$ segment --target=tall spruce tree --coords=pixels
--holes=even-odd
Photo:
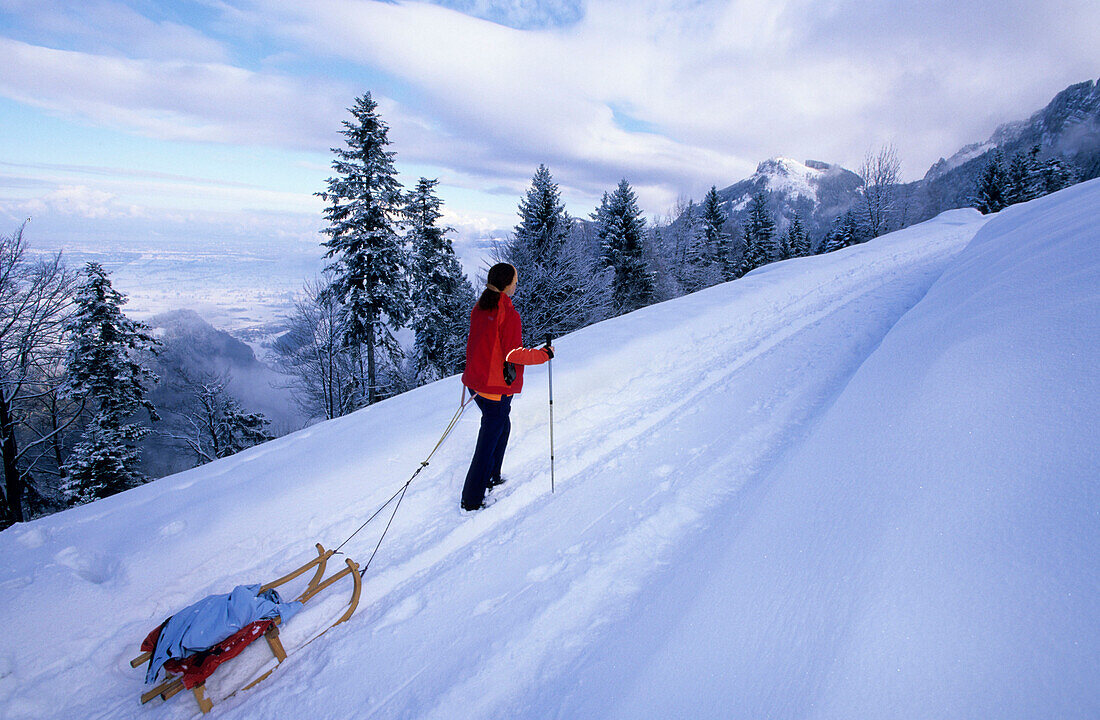
[[[275,438],[266,431],[270,423],[262,413],[253,413],[245,411],[236,400],[228,395],[224,395],[216,407],[212,436],[214,453],[218,457],[227,457]]]
[[[1042,192],[1041,186],[1042,182],[1038,158],[1039,146],[1035,146],[1027,153],[1018,151],[1012,155],[1006,175],[1006,184],[1005,201],[1007,205],[1025,202],[1040,196]]]
[[[1008,182],[1003,165],[1003,156],[999,147],[991,156],[979,179],[974,200],[974,207],[984,214],[997,213],[1007,205]]]
[[[90,419],[66,464],[69,475],[65,490],[73,503],[82,503],[108,496],[140,484],[144,479],[138,469],[139,451],[136,444],[150,429],[128,421],[143,406],[153,421],[159,419],[153,406],[145,397],[150,385],[156,381],[156,375],[140,361],[141,352],[154,351],[160,343],[151,336],[147,326],[126,317],[121,310],[126,298],[113,288],[107,274],[98,263],[88,263],[83,271],[84,279],[77,289],[74,313],[66,329],[70,340],[66,366],[67,375],[63,393],[84,405]]]
[[[826,238],[824,245],[824,252],[832,252],[861,242],[862,237],[857,216],[853,211],[849,210],[841,216],[837,217],[832,230]]]
[[[708,250],[712,261],[718,266],[723,280],[732,280],[736,274],[736,268],[733,263],[731,241],[732,237],[726,228],[728,219],[721,206],[721,201],[714,185],[705,196],[702,206],[702,222]]]
[[[354,357],[353,367],[358,367],[357,383],[366,395],[366,405],[380,399],[378,349],[384,349],[394,364],[399,362],[401,350],[392,333],[407,321],[410,310],[410,292],[407,274],[408,260],[405,245],[396,228],[404,201],[393,160],[395,153],[388,151],[388,126],[377,113],[377,105],[367,92],[349,110],[353,118],[343,122],[346,147],[331,149],[336,156],[331,165],[336,174],[327,180],[328,190],[316,194],[329,204],[323,213],[329,225],[322,231],[331,238],[323,244],[328,248],[325,257],[336,258],[328,268],[332,278],[329,290],[341,305],[341,343]],[[366,353],[365,369],[362,355]]]
[[[1039,169],[1041,180],[1042,193],[1047,194],[1055,192],[1077,183],[1077,173],[1067,162],[1058,157],[1053,157],[1042,163]]]
[[[778,258],[779,252],[777,244],[775,223],[767,207],[768,197],[763,191],[753,196],[749,217],[744,227],[744,249],[738,274],[743,275],[758,267],[769,263]]]
[[[775,259],[777,261],[785,260],[793,257],[790,244],[790,235],[788,231],[783,233],[777,233],[775,247],[776,247],[777,255]]]
[[[681,243],[684,249],[684,260],[678,272],[682,286],[686,292],[694,292],[715,284],[722,279],[720,269],[715,263],[708,242],[706,227],[701,208],[691,200],[679,218],[677,230],[682,236]]]
[[[629,312],[651,304],[655,296],[655,277],[647,259],[644,246],[645,224],[634,193],[628,182],[624,178],[612,193],[604,193],[601,205],[592,216],[597,225],[597,236],[600,242],[601,258],[604,265],[613,271],[612,284],[612,312],[617,315]]]
[[[439,226],[442,202],[435,194],[436,180],[420,179],[416,188],[407,195],[405,208],[406,236],[412,247],[412,316],[411,325],[415,335],[415,370],[417,382],[421,384],[441,379],[461,370],[465,359],[465,341],[469,315],[475,301],[474,292],[457,259],[448,233],[451,228]]]
[[[789,249],[789,253],[790,257],[803,257],[812,254],[810,239],[802,221],[800,214],[796,213],[793,218],[786,234],[786,244]]]
[[[519,275],[519,288],[513,300],[523,319],[526,344],[538,344],[547,333],[557,336],[579,328],[599,318],[603,310],[598,276],[591,267],[582,242],[572,232],[572,221],[561,200],[559,190],[546,165],[540,165],[518,207],[520,222],[515,228],[512,239],[503,249],[500,259],[515,266]]]

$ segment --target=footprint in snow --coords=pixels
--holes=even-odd
[[[109,558],[106,554],[91,552],[81,552],[73,545],[62,550],[55,555],[55,560],[60,564],[71,569],[81,578],[95,584],[103,584],[117,577],[119,573],[120,566],[118,560]]]
[[[180,534],[186,527],[186,523],[180,520],[176,520],[167,524],[160,529],[160,536],[165,537],[169,537]]]
[[[560,561],[545,565],[534,568],[528,572],[526,577],[529,582],[542,582],[554,576],[564,568],[564,562]]]
[[[481,601],[474,609],[472,615],[476,617],[490,612],[500,605],[505,600],[509,597],[507,594]]]
[[[25,547],[29,549],[33,549],[41,547],[44,543],[46,539],[46,534],[41,528],[36,528],[25,531],[21,534],[16,536],[16,539]]]

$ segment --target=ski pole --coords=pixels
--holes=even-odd
[[[549,428],[550,438],[551,485],[552,493],[555,492],[554,471],[554,447],[553,424],[553,400],[552,377],[552,357],[548,362],[549,401],[549,412],[550,424]],[[548,332],[545,337],[545,344],[549,348],[552,338]]]

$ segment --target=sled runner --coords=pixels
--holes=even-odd
[[[288,656],[279,637],[280,616],[259,619],[247,625],[205,650],[183,657],[173,657],[162,663],[168,678],[140,696],[142,705],[159,696],[165,701],[187,688],[191,690],[202,713],[209,712],[214,702],[205,695],[205,683],[218,666],[236,656],[262,635],[278,663],[237,691],[249,689],[268,677]],[[349,574],[354,584],[351,600],[346,610],[336,621],[305,643],[312,642],[330,629],[348,620],[356,610],[361,594],[362,582],[357,563],[346,558],[346,567],[324,580],[327,561],[336,553],[317,543],[318,556],[292,572],[260,587],[256,594],[277,598],[271,591],[316,568],[313,576],[296,601],[304,604]],[[141,646],[142,653],[130,662],[134,669],[147,662],[152,666],[160,635],[172,618],[168,618],[146,637]]]

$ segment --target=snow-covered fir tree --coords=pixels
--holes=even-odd
[[[1040,169],[1042,194],[1049,194],[1073,185],[1077,182],[1077,173],[1066,161],[1058,157],[1052,157],[1042,164]]]
[[[475,302],[474,292],[459,263],[448,235],[450,228],[439,226],[442,202],[433,191],[439,181],[420,178],[416,188],[406,196],[405,217],[408,239],[412,248],[412,319],[410,323],[415,335],[415,367],[416,381],[421,384],[440,379],[460,371],[465,362],[465,342],[470,312]]]
[[[269,441],[274,438],[266,431],[270,423],[262,413],[251,413],[244,410],[236,400],[228,395],[222,398],[215,421],[213,437],[215,441],[214,451],[216,457],[227,457],[259,444]]]
[[[1006,195],[1008,190],[1008,182],[1003,165],[1003,155],[998,148],[990,157],[979,179],[974,200],[974,207],[984,214],[996,213],[1007,205]]]
[[[1018,151],[1012,155],[1006,175],[1005,202],[1009,205],[1028,201],[1038,197],[1043,194],[1043,181],[1040,164],[1038,157],[1040,149],[1037,144],[1028,152]]]
[[[612,284],[612,313],[618,315],[650,305],[654,301],[655,277],[646,256],[645,243],[646,224],[631,186],[624,178],[612,193],[605,193],[600,206],[593,215],[601,250],[601,259],[604,265],[613,271]]]
[[[721,201],[714,185],[703,200],[701,217],[703,230],[705,235],[707,247],[712,261],[718,268],[723,280],[732,280],[736,275],[736,268],[733,259],[732,237],[726,227],[728,219],[721,206]]]
[[[67,326],[69,340],[64,395],[82,403],[90,418],[66,465],[69,476],[65,490],[74,503],[89,502],[138,485],[145,479],[138,470],[139,450],[136,443],[149,432],[149,428],[128,421],[141,406],[148,411],[151,420],[158,420],[155,407],[144,397],[157,376],[140,361],[140,353],[155,350],[160,343],[152,337],[147,326],[126,317],[121,308],[127,299],[113,288],[107,274],[98,263],[88,263],[83,272],[84,279],[77,289],[74,312]]]
[[[744,227],[743,236],[745,246],[739,269],[739,275],[743,275],[758,267],[765,265],[778,258],[779,252],[777,243],[775,223],[767,207],[768,199],[766,193],[761,192],[754,195],[752,200],[749,217]]]
[[[777,255],[774,261],[779,261],[788,259],[792,257],[791,250],[789,233],[785,232],[776,234],[776,247]]]
[[[328,236],[326,257],[332,257],[330,291],[341,304],[341,332],[343,345],[353,355],[358,372],[357,383],[367,405],[380,399],[379,349],[383,348],[392,364],[399,362],[402,352],[392,333],[407,321],[410,309],[410,294],[407,274],[408,260],[405,245],[396,228],[404,201],[393,160],[395,153],[388,151],[388,127],[377,112],[377,104],[367,92],[349,109],[353,118],[343,122],[346,147],[331,150],[336,156],[331,165],[336,174],[327,180],[327,190],[317,194],[328,204],[323,213],[329,225],[322,231]]]
[[[811,245],[808,233],[805,228],[800,214],[796,213],[791,222],[786,233],[786,239],[785,243],[789,250],[789,257],[804,257],[812,254]]]
[[[833,228],[827,236],[823,245],[823,252],[832,252],[861,242],[863,238],[861,233],[857,216],[850,210],[835,220]]]
[[[675,244],[672,238],[674,230],[658,216],[656,220],[650,223],[647,242],[645,247],[647,260],[654,271],[654,302],[659,302],[681,296],[683,291],[677,272],[680,263],[677,258]]]
[[[681,285],[686,292],[695,292],[718,283],[723,279],[721,269],[714,261],[713,255],[708,243],[707,230],[701,208],[692,201],[688,203],[676,225],[677,232],[682,236],[678,243],[683,247],[683,261],[678,270]]]
[[[520,220],[509,243],[503,249],[500,259],[517,267],[520,285],[513,300],[524,321],[525,342],[532,345],[541,342],[546,334],[557,336],[582,327],[601,318],[604,311],[600,276],[594,269],[580,237],[572,232],[572,221],[561,200],[559,190],[546,165],[540,165],[518,209]]]

